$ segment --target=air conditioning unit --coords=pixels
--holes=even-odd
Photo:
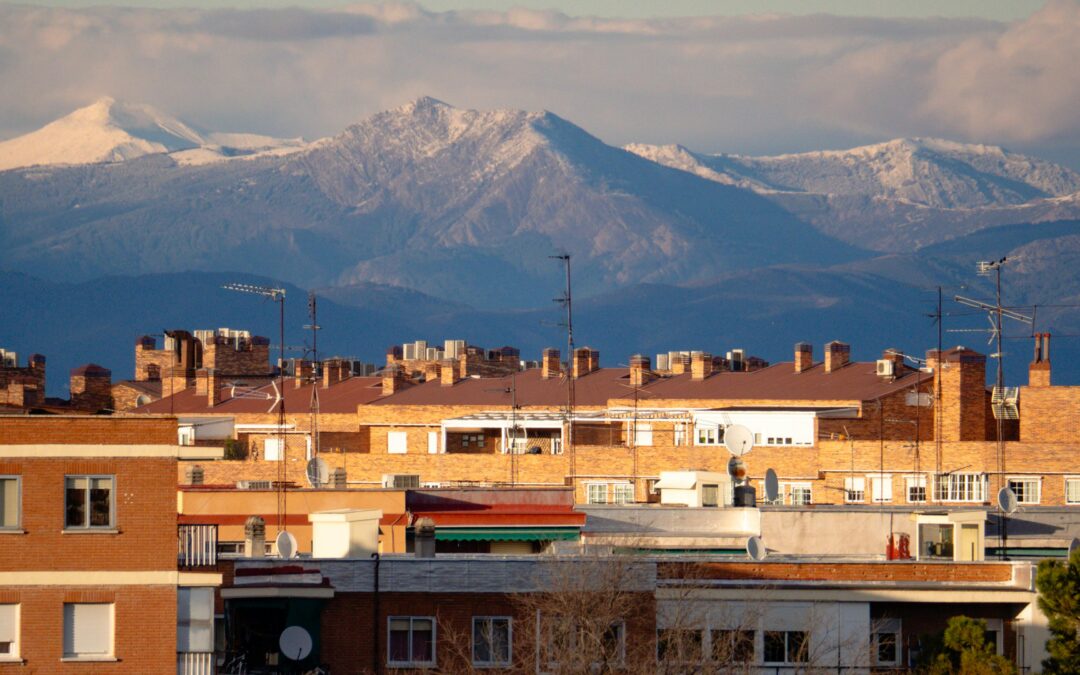
[[[242,480],[236,482],[236,488],[244,490],[268,490],[272,488],[272,484],[271,481],[265,480]]]
[[[894,369],[895,365],[893,361],[889,359],[880,359],[876,361],[876,375],[884,377],[890,377],[894,376]]]
[[[419,474],[384,474],[382,478],[382,484],[384,488],[403,489],[420,489],[420,478]]]

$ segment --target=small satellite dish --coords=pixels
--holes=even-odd
[[[329,468],[326,462],[318,456],[308,461],[306,467],[306,475],[309,485],[313,488],[319,488],[325,486],[329,481]]]
[[[1069,545],[1068,552],[1068,556],[1071,560],[1073,554],[1080,546],[1080,539],[1076,538],[1073,538]]]
[[[1007,514],[1012,514],[1018,509],[1018,501],[1014,492],[1009,487],[1005,487],[998,491],[997,501],[999,508]]]
[[[765,500],[769,502],[773,502],[777,500],[779,496],[779,487],[778,478],[776,472],[771,468],[766,471],[764,480]]]
[[[747,468],[745,462],[739,457],[732,457],[728,463],[728,472],[731,477],[737,481],[742,481],[746,479],[747,473]]]
[[[767,555],[767,551],[762,539],[758,536],[752,536],[747,539],[746,545],[746,549],[748,557],[756,561],[761,561],[765,559]]]
[[[283,655],[287,658],[294,661],[300,661],[307,657],[311,652],[313,644],[312,638],[308,631],[302,627],[293,625],[284,629],[279,638],[279,647]]]
[[[282,530],[277,536],[275,541],[279,556],[284,559],[296,558],[298,554],[298,544],[296,538],[290,532]]]
[[[750,452],[753,447],[753,434],[747,427],[740,425],[729,425],[724,431],[724,444],[731,454],[737,457],[740,457]]]

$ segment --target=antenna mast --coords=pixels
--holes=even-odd
[[[569,472],[572,483],[576,478],[576,461],[574,443],[573,422],[575,403],[575,383],[572,370],[573,366],[575,344],[573,334],[571,280],[571,257],[569,253],[564,253],[548,257],[562,261],[565,269],[565,291],[563,296],[553,300],[566,308],[566,316],[565,325],[567,332],[567,341],[568,345],[566,378],[567,382],[567,404],[566,409],[567,429],[566,448],[569,458]]]
[[[284,335],[285,299],[286,292],[284,288],[271,287],[240,283],[229,283],[221,287],[227,290],[255,294],[265,297],[279,304],[279,356],[277,404],[278,410],[277,439],[279,455],[277,489],[277,529],[279,533],[285,530],[285,519],[287,504],[286,488],[287,476],[287,456],[285,430],[284,365],[285,342]]]
[[[312,442],[313,457],[318,457],[321,447],[319,428],[319,418],[320,406],[318,392],[318,374],[317,369],[320,363],[318,358],[317,339],[318,331],[322,329],[317,322],[317,296],[312,292],[308,293],[308,310],[310,322],[303,328],[312,332],[312,346],[310,351],[312,356],[312,389],[309,407],[310,415],[310,431]]]

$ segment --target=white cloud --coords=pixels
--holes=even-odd
[[[1080,119],[1074,111],[1080,90],[1080,3],[1064,0],[1012,25],[981,20],[852,18],[821,15],[630,19],[575,18],[548,11],[429,12],[413,4],[358,5],[336,10],[253,10],[45,9],[0,4],[0,137],[28,130],[103,95],[151,104],[205,127],[313,137],[337,132],[349,122],[426,93],[460,106],[550,109],[610,141],[680,142],[705,149],[761,152],[804,149],[904,135],[943,135],[973,141],[1080,146]]]

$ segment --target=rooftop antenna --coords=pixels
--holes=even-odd
[[[317,341],[318,331],[322,329],[317,322],[317,296],[312,292],[308,293],[308,311],[310,320],[309,324],[304,325],[304,330],[310,330],[312,335],[312,345],[310,350],[312,362],[312,388],[309,406],[310,416],[310,432],[312,439],[313,458],[318,457],[321,447],[319,428],[319,418],[320,406],[318,390],[318,376],[316,369],[319,364]]]
[[[571,257],[569,253],[565,252],[549,256],[549,258],[559,260],[563,263],[565,270],[565,293],[561,296],[553,300],[566,309],[565,327],[567,332],[568,351],[567,356],[567,409],[566,413],[567,427],[566,449],[569,459],[569,471],[572,485],[576,477],[576,461],[574,443],[573,422],[575,403],[575,383],[572,371],[575,345],[573,334],[571,280]]]
[[[284,288],[240,283],[230,283],[222,286],[228,290],[259,295],[279,304],[279,363],[277,388],[278,406],[277,440],[279,456],[277,490],[277,528],[279,533],[286,531],[285,516],[287,504],[286,486],[287,472],[287,457],[285,427],[284,368],[285,339],[284,334],[285,298],[286,292]]]
[[[509,443],[509,447],[503,449],[510,455],[510,482],[511,486],[516,485],[518,468],[517,463],[517,442],[519,427],[517,420],[517,412],[520,407],[517,402],[516,391],[516,369],[510,372],[511,382],[510,386],[499,389],[492,389],[486,391],[497,391],[511,396],[511,423]],[[527,432],[525,439],[527,441]]]

